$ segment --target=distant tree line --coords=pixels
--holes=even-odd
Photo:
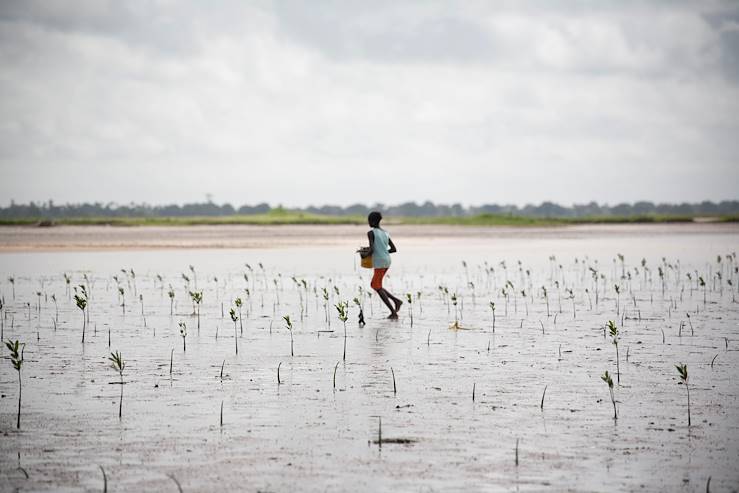
[[[525,206],[488,204],[479,206],[464,207],[460,204],[435,204],[429,201],[422,203],[409,202],[396,205],[375,204],[371,206],[356,204],[344,207],[331,205],[311,206],[301,209],[288,209],[294,212],[303,212],[336,216],[364,216],[372,210],[379,210],[388,216],[430,217],[437,216],[467,216],[487,214],[550,218],[664,215],[683,216],[739,215],[739,201],[731,201],[670,204],[642,201],[634,203],[623,203],[611,206],[594,202],[566,207],[550,202],[544,202],[538,205],[530,204]],[[0,219],[48,218],[117,217],[167,217],[190,216],[228,216],[237,214],[246,215],[285,211],[281,206],[273,207],[266,203],[239,206],[238,210],[230,204],[219,205],[210,201],[199,203],[160,205],[138,204],[121,205],[113,203],[86,203],[57,205],[51,200],[41,203],[16,204],[13,200],[8,207],[0,207]]]

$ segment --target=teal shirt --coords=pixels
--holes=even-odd
[[[391,260],[389,252],[389,235],[386,231],[379,228],[373,228],[372,230],[374,237],[374,247],[372,252],[373,264],[373,268],[389,268],[391,264]]]

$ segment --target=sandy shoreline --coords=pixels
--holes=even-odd
[[[211,249],[276,248],[293,247],[308,243],[320,246],[358,245],[364,242],[367,227],[362,225],[206,225],[202,226],[163,226],[127,227],[105,226],[58,226],[49,228],[29,226],[0,226],[0,252],[180,249]],[[388,227],[394,238],[412,243],[468,241],[489,241],[501,238],[572,238],[611,235],[618,237],[649,236],[665,234],[739,234],[739,224],[732,223],[712,224],[688,223],[684,224],[597,224],[542,227],[479,227],[440,225],[392,225]]]

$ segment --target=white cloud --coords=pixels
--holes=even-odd
[[[466,3],[464,11],[451,2],[363,3],[243,3],[95,2],[74,4],[17,2],[0,5],[0,171],[0,198],[18,200],[179,202],[202,199],[208,193],[236,205],[263,201],[292,205],[419,200],[471,203],[498,202],[671,201],[734,198],[739,175],[737,59],[727,55],[739,16],[739,8],[729,3],[614,3],[596,8],[570,3]]]

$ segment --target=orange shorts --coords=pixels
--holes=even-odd
[[[388,268],[375,268],[373,276],[370,284],[372,289],[378,290],[382,288],[382,280],[386,272],[387,272]]]

